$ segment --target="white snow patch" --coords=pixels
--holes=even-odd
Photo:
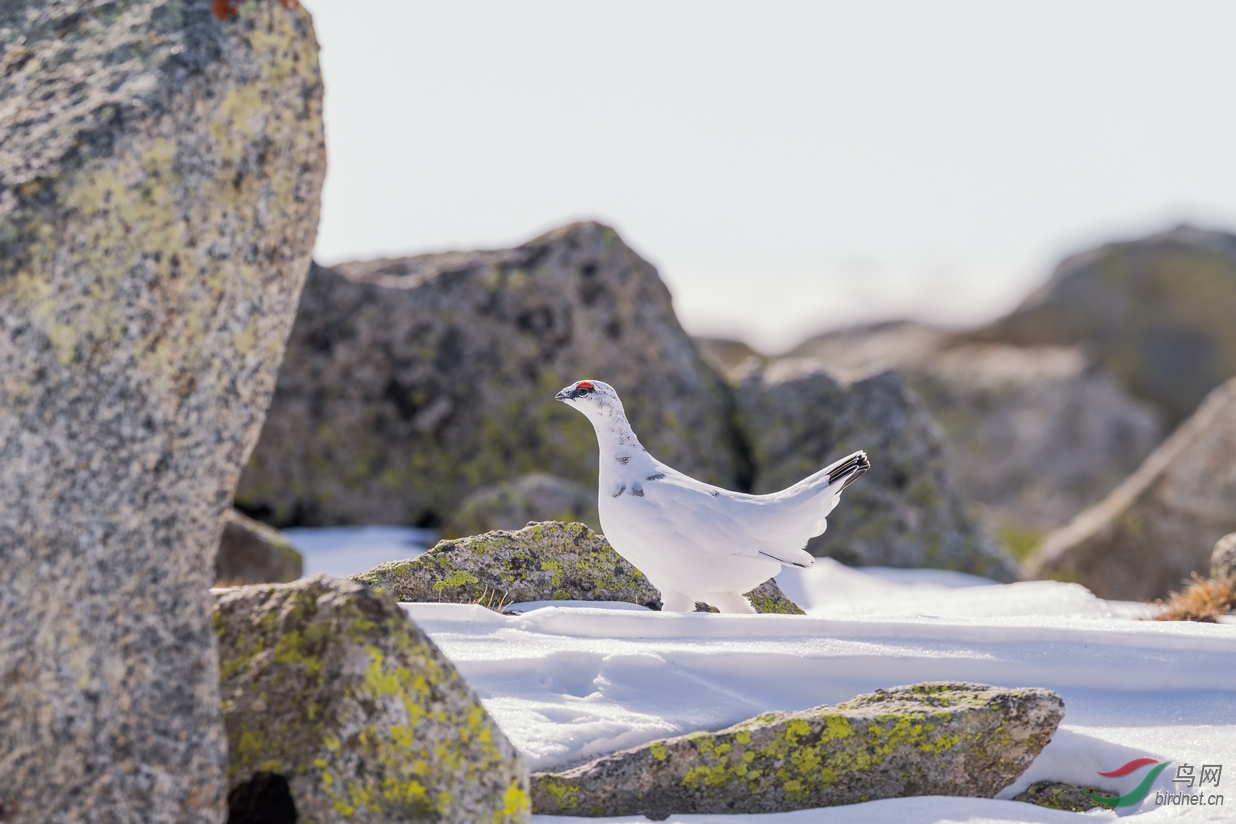
[[[320,574],[341,577],[368,571],[382,562],[414,558],[427,550],[437,538],[436,530],[382,526],[358,527],[292,528],[282,531],[286,538],[303,556],[305,577]]]
[[[941,570],[912,570],[881,568],[849,568],[831,559],[823,558],[810,569],[785,568],[776,579],[785,594],[812,616],[840,616],[879,615],[957,617],[1060,615],[1110,617],[1112,612],[1105,602],[1080,585],[1049,581],[1034,581],[1005,585],[981,577]]]
[[[519,605],[520,615],[506,616],[472,605],[405,604],[407,611],[455,663],[533,770],[558,769],[656,739],[702,729],[716,730],[768,710],[794,710],[835,703],[878,688],[930,680],[963,680],[1011,687],[1040,686],[1056,690],[1066,701],[1065,723],[1023,777],[1000,794],[1007,799],[1038,779],[1051,779],[1127,793],[1144,773],[1113,780],[1097,776],[1141,755],[1174,762],[1159,775],[1154,790],[1177,792],[1175,765],[1224,764],[1220,785],[1225,807],[1155,807],[1153,790],[1139,806],[1087,813],[1087,821],[1106,821],[1131,815],[1146,821],[1236,821],[1236,626],[1131,620],[1145,607],[1103,601],[1077,585],[1041,581],[1005,585],[938,570],[853,570],[823,559],[813,570],[779,575],[782,589],[809,612],[808,616],[664,614],[622,604],[551,602]],[[684,824],[804,824],[808,822],[1067,822],[1078,816],[1005,800],[921,797],[764,816],[674,816],[667,820]],[[587,819],[535,816],[537,824],[637,822],[643,817]]]
[[[1144,622],[1151,610],[1143,603],[1103,601],[1079,585],[1045,581],[1001,585],[987,579],[943,570],[856,569],[823,558],[810,570],[786,569],[776,580],[808,616],[665,615],[628,603],[554,601],[507,606],[520,615],[501,615],[478,605],[404,604],[406,611],[451,658],[533,769],[557,769],[648,741],[701,729],[719,729],[767,710],[792,710],[838,702],[873,689],[928,680],[965,680],[1007,686],[1045,686],[1058,692],[1066,701],[1066,717],[1058,733],[1022,777],[999,795],[1008,799],[1036,780],[1051,779],[1127,793],[1143,773],[1111,780],[1096,775],[1143,755],[1171,762],[1142,804],[1084,816],[1006,800],[921,797],[761,816],[671,816],[670,824],[856,824],[874,821],[987,823],[1105,821],[1133,815],[1140,822],[1236,822],[1236,625]],[[286,529],[287,538],[305,555],[305,574],[349,575],[424,552],[437,537],[433,531],[390,527]],[[1223,807],[1155,806],[1155,790],[1177,792],[1175,766],[1220,764]],[[641,816],[605,819],[534,816],[536,824],[645,822]]]
[[[504,614],[518,615],[544,608],[595,609],[599,608],[630,611],[652,611],[647,607],[629,602],[609,601],[546,600],[545,601],[523,602],[514,603],[503,608]]]

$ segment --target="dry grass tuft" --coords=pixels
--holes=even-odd
[[[490,590],[487,586],[478,598],[471,603],[474,605],[480,605],[501,614],[506,606],[508,605],[507,600],[508,594],[502,593],[500,598],[495,605],[495,599],[499,594],[497,589]]]
[[[1180,592],[1172,592],[1166,601],[1159,600],[1154,603],[1163,609],[1154,616],[1154,620],[1172,621],[1183,620],[1216,623],[1220,617],[1231,614],[1236,605],[1236,578],[1231,577],[1217,578],[1203,578],[1195,572],[1187,587]]]

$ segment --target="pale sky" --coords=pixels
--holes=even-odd
[[[324,263],[432,251],[509,246],[574,219],[601,219],[659,268],[689,332],[737,336],[773,353],[825,328],[903,315],[964,325],[1008,309],[1044,278],[1061,255],[1101,240],[1133,236],[1187,220],[1216,228],[1236,228],[1236,2],[1167,2],[676,2],[307,0],[323,49],[329,166],[316,256]]]

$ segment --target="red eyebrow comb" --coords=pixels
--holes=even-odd
[[[577,383],[576,387],[579,388],[593,389],[594,387],[592,383],[588,381],[581,381]]]

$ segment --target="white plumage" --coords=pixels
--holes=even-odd
[[[556,399],[575,407],[590,420],[597,435],[600,452],[598,501],[602,530],[615,550],[644,573],[660,592],[664,611],[692,612],[696,600],[711,604],[724,613],[754,613],[744,594],[774,576],[785,565],[810,567],[815,559],[803,549],[809,539],[826,531],[826,517],[838,503],[841,492],[871,466],[864,452],[856,452],[779,492],[759,496],[728,491],[686,476],[652,457],[634,435],[614,388],[600,381],[578,381],[557,394]]]

